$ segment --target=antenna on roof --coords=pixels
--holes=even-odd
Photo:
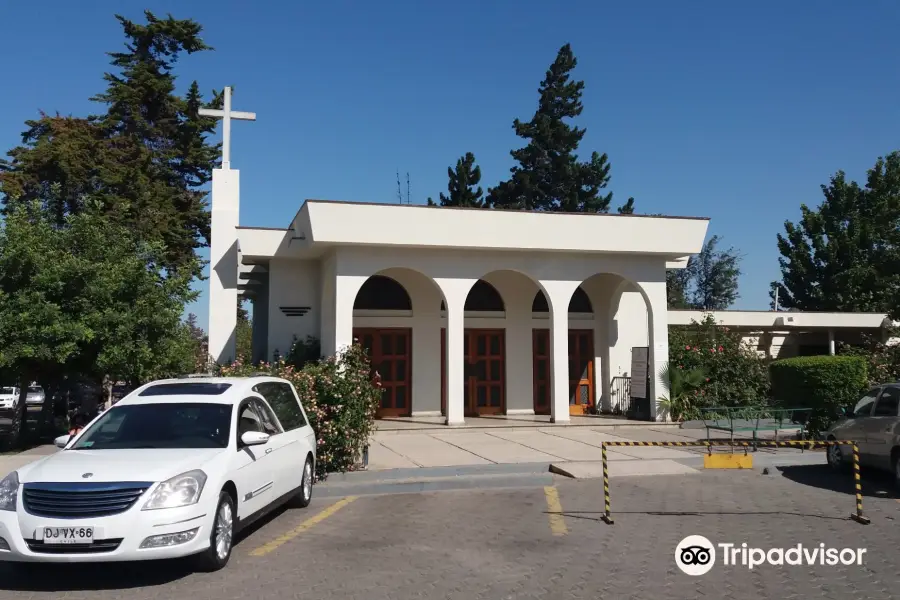
[[[403,200],[401,191],[401,187],[399,175],[399,169],[397,169],[396,173],[397,191],[398,203],[402,204]]]

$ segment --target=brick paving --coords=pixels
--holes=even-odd
[[[877,495],[889,482],[867,480],[865,506],[873,525],[863,526],[846,519],[854,504],[849,483],[820,467],[792,467],[775,476],[743,471],[707,471],[695,476],[624,477],[612,481],[613,526],[601,523],[602,483],[596,480],[575,481],[559,479],[556,484],[569,534],[554,537],[550,529],[544,488],[499,489],[362,497],[264,557],[250,556],[251,551],[295,527],[334,501],[318,500],[309,509],[284,511],[240,542],[227,569],[217,574],[191,574],[178,564],[71,566],[44,570],[27,577],[7,566],[0,566],[0,600],[34,598],[190,598],[194,600],[240,598],[452,598],[462,600],[512,598],[888,598],[900,595],[900,526],[900,505],[895,494]],[[688,534],[701,534],[716,543],[725,541],[765,548],[804,546],[867,547],[864,566],[725,567],[718,564],[706,575],[692,578],[679,572],[673,559],[675,545]]]

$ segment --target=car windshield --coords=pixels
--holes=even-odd
[[[42,392],[42,388],[36,386],[32,386],[28,388],[28,393],[35,394],[43,393]]]
[[[2,387],[4,388],[0,388],[0,394],[7,395],[14,394],[16,390],[12,387]]]
[[[228,446],[231,420],[231,405],[207,403],[150,403],[137,405],[115,406],[104,413],[81,437],[72,449],[81,450],[165,448],[224,448]]]

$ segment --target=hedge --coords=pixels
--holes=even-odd
[[[787,408],[813,408],[808,425],[811,434],[816,435],[826,429],[836,419],[839,409],[854,405],[865,391],[867,386],[867,365],[863,358],[855,356],[811,356],[785,359],[774,361],[770,366],[770,377],[774,399],[776,403]]]

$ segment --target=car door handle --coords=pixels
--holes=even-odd
[[[269,448],[265,450],[265,454],[268,454],[272,452],[274,450],[271,448]]]

